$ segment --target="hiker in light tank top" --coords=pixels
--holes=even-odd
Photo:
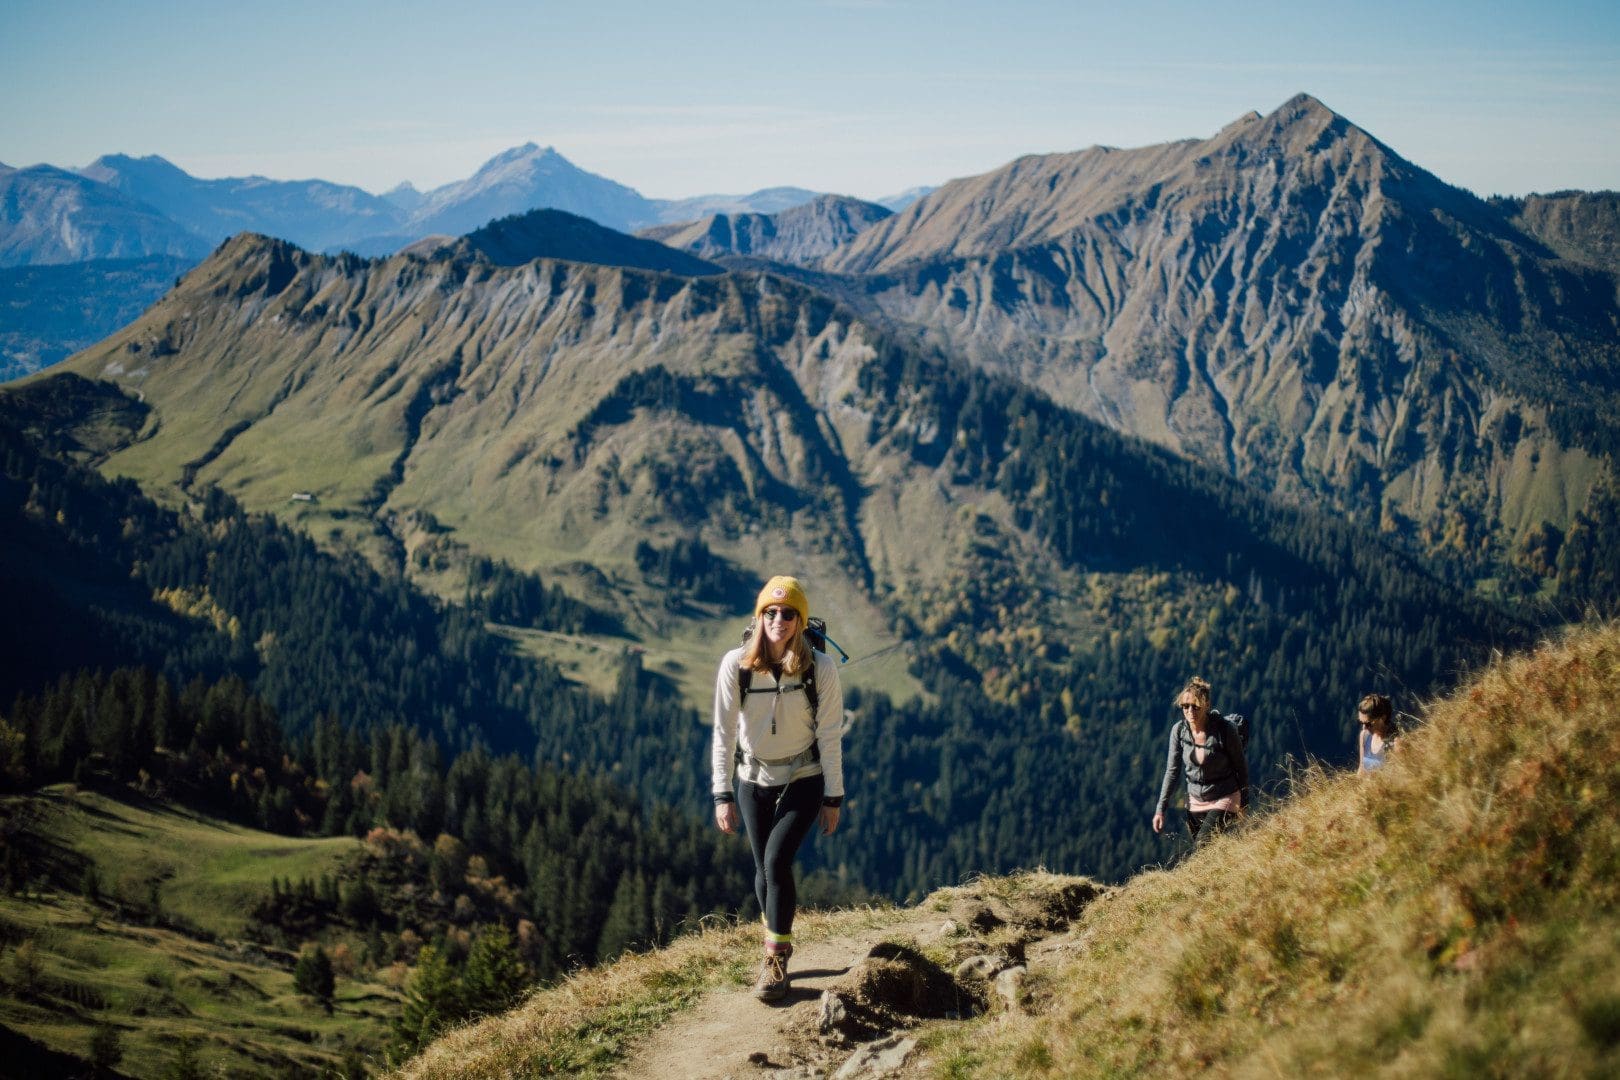
[[[1152,821],[1155,833],[1162,833],[1173,790],[1183,776],[1187,787],[1187,826],[1196,843],[1202,844],[1237,821],[1249,801],[1249,776],[1243,739],[1236,727],[1211,707],[1211,686],[1205,679],[1193,677],[1176,697],[1175,704],[1182,717],[1173,722],[1169,735],[1167,761],[1159,799]]]
[[[803,587],[794,577],[772,577],[757,596],[754,621],[743,646],[729,651],[721,661],[716,684],[711,751],[712,783],[716,825],[727,834],[744,824],[756,865],[755,890],[764,920],[764,961],[754,992],[761,1000],[776,1001],[787,995],[796,894],[793,864],[798,848],[816,823],[827,836],[837,829],[844,790],[840,749],[845,719],[837,665],[805,640],[810,608]]]
[[[1381,768],[1396,745],[1398,733],[1394,725],[1391,701],[1386,695],[1370,693],[1359,702],[1357,710],[1360,729],[1358,736],[1358,773],[1365,774]]]

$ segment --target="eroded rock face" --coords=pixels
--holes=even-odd
[[[956,1018],[982,1011],[985,998],[982,990],[965,985],[913,946],[890,942],[880,943],[835,986],[824,994],[817,1022],[820,1032],[856,1041],[868,1040],[926,1019]]]

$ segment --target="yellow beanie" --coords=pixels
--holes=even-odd
[[[757,597],[754,615],[759,616],[768,605],[785,605],[791,607],[797,611],[801,625],[807,622],[809,615],[808,602],[801,583],[795,578],[781,575],[770,578]]]

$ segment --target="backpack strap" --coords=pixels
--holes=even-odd
[[[739,663],[739,700],[745,704],[750,693],[769,693],[778,695],[798,689],[803,689],[810,711],[810,720],[812,731],[812,743],[807,750],[792,758],[779,760],[754,758],[758,762],[769,765],[797,764],[820,761],[820,748],[815,736],[818,724],[819,690],[815,675],[816,671],[815,654],[812,650],[811,662],[797,686],[782,687],[779,680],[775,687],[754,689],[752,685],[753,669]],[[736,748],[734,756],[737,764],[742,765],[748,757],[739,743]]]
[[[812,732],[816,729],[818,717],[819,697],[819,689],[816,677],[816,664],[814,651],[812,651],[810,663],[801,677],[802,684],[806,695],[810,710]]]

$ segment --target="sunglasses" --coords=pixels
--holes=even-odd
[[[773,619],[790,622],[796,621],[798,614],[795,608],[765,608],[761,614],[763,618],[768,620]]]

